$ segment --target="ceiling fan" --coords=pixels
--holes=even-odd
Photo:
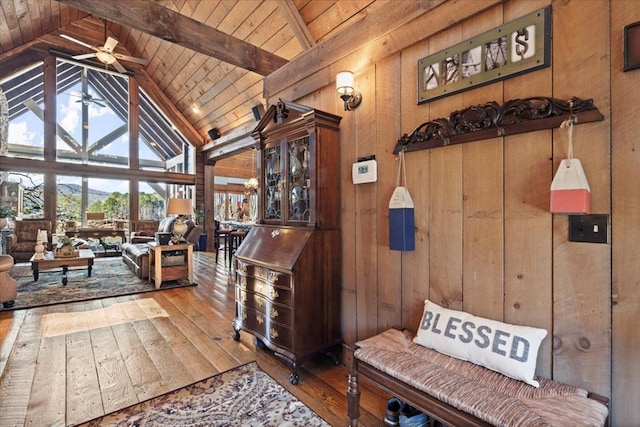
[[[81,102],[85,105],[89,105],[92,103],[102,107],[107,107],[106,103],[108,103],[108,101],[104,99],[95,97],[88,93],[84,93],[81,95],[73,93],[70,93],[69,96],[71,96],[81,98],[76,101],[77,102]]]
[[[105,64],[105,69],[111,64],[119,73],[126,73],[127,70],[117,61],[122,60],[138,63],[144,65],[148,64],[147,60],[113,52],[119,41],[107,35],[107,24],[105,19],[104,24],[105,42],[103,46],[95,47],[89,44],[64,34],[59,35],[66,39],[96,51],[91,53],[72,56],[73,59],[80,60],[96,57],[100,61]]]

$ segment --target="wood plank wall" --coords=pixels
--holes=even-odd
[[[612,399],[615,403],[614,412],[615,425],[624,426],[640,425],[640,409],[638,403],[640,392],[640,331],[636,324],[640,318],[640,256],[637,251],[640,238],[640,163],[640,124],[638,120],[637,103],[640,98],[640,70],[622,72],[623,30],[624,25],[640,21],[640,6],[635,2],[612,2],[610,31],[611,73],[611,105],[612,197],[612,339]]]
[[[504,321],[541,327],[550,331],[539,353],[538,373],[611,397],[612,426],[640,425],[640,410],[636,402],[640,392],[640,332],[635,324],[640,316],[640,265],[637,247],[640,234],[640,157],[637,140],[640,131],[634,103],[640,98],[640,70],[622,73],[622,26],[640,20],[640,2],[596,0],[585,1],[508,0],[414,44],[398,39],[397,46],[406,46],[371,64],[363,60],[376,41],[337,62],[351,63],[364,101],[354,112],[344,112],[333,84],[307,92],[298,84],[294,92],[303,95],[295,101],[343,116],[341,127],[342,222],[344,263],[343,278],[343,332],[346,343],[364,338],[393,325],[417,329],[425,297],[445,306]],[[609,245],[568,242],[568,217],[549,213],[550,183],[561,159],[567,158],[568,132],[563,129],[547,130],[406,154],[408,186],[415,204],[416,251],[408,252],[389,251],[388,202],[396,182],[397,161],[391,152],[399,135],[411,132],[420,123],[442,117],[467,106],[534,96],[592,98],[606,120],[574,127],[574,154],[584,165],[592,191],[592,213],[612,215],[612,237]],[[416,105],[417,60],[538,9],[552,3],[553,31],[551,67],[424,104]],[[355,186],[351,182],[351,165],[357,157],[375,154],[378,161],[378,183]],[[435,9],[416,19],[426,25],[440,19],[451,21],[447,7]],[[293,92],[286,90],[265,95],[272,100]],[[329,64],[323,72],[333,72]]]

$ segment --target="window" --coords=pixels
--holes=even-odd
[[[186,149],[189,145],[186,140],[162,113],[144,91],[140,89],[140,139],[139,148],[140,168],[151,170],[155,169],[186,173],[193,173],[193,168],[189,167],[188,160],[185,155]]]
[[[194,185],[142,182],[143,177],[160,175],[141,172],[140,169],[167,172],[195,174],[195,150],[146,93],[140,88],[138,100],[129,100],[129,76],[55,57],[55,67],[45,67],[42,62],[0,81],[2,100],[7,99],[9,115],[9,143],[0,148],[0,155],[42,160],[46,152],[55,152],[55,163],[66,163],[64,175],[58,173],[58,169],[49,163],[27,160],[22,163],[27,171],[11,170],[0,175],[1,188],[22,188],[24,194],[16,204],[18,218],[43,217],[50,199],[43,197],[45,175],[56,180],[55,211],[46,215],[58,221],[58,231],[64,231],[67,220],[77,221],[78,226],[86,226],[86,212],[105,212],[105,221],[127,220],[131,217],[161,219],[165,214],[165,200],[169,197],[195,198]],[[46,111],[44,92],[45,73],[55,73],[55,112]],[[132,192],[138,199],[139,212],[132,216],[130,212],[130,179],[136,179],[139,174],[141,185]],[[137,117],[131,123],[138,123],[138,151],[132,153],[131,145],[130,119],[135,113]],[[91,165],[96,177],[80,177],[88,171],[85,165]],[[55,121],[55,132],[43,124],[48,120]],[[104,179],[97,176],[118,178],[124,168],[124,179]],[[129,110],[132,105],[140,107]]]
[[[57,94],[56,98],[57,126],[56,149],[57,161],[107,165],[114,167],[129,167],[128,92],[128,81],[119,75],[88,68],[58,59],[56,70]]]
[[[43,64],[39,63],[17,75],[12,76],[0,83],[0,87],[7,98],[9,115],[8,142],[7,153],[2,153],[14,156],[42,159],[44,150],[43,126],[43,88],[44,84],[43,71]]]

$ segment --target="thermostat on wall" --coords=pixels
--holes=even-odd
[[[377,180],[377,163],[374,155],[366,158],[358,159],[358,161],[352,165],[352,179],[354,184],[358,184],[376,182]]]

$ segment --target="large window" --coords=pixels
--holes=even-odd
[[[14,214],[12,217],[23,218],[39,218],[43,217],[44,190],[43,185],[44,178],[42,174],[13,172],[0,174],[0,190],[0,203],[4,206],[10,207]]]
[[[75,162],[85,164],[98,164],[116,167],[129,167],[128,90],[128,80],[120,75],[88,68],[64,61],[57,60],[56,86],[57,94],[56,99],[57,125],[56,150],[58,162]]]
[[[42,159],[44,146],[43,129],[43,103],[44,99],[43,92],[44,81],[43,74],[43,64],[41,63],[17,75],[0,82],[0,87],[7,99],[9,116],[8,141],[7,153],[16,156]]]
[[[165,200],[167,196],[166,184],[140,182],[139,187],[139,219],[150,220],[161,220],[165,215]]]
[[[129,218],[129,202],[128,181],[122,180],[111,180],[92,178],[85,178],[74,176],[58,176],[57,189],[57,220],[59,229],[68,221],[74,221],[80,226],[87,227],[88,223],[86,213],[104,213],[104,223],[111,223]]]
[[[55,105],[56,109],[56,128],[55,141],[57,161],[127,168],[130,164],[129,97],[129,76],[57,58],[55,67],[56,79]],[[44,65],[40,64],[0,81],[0,87],[6,96],[9,107],[9,143],[6,155],[35,158],[43,158],[45,134],[44,127],[46,113],[44,102]],[[177,172],[195,174],[193,162],[196,150],[189,150],[189,143],[146,93],[141,88],[138,99],[132,102],[139,106],[138,117],[139,130],[138,153],[140,169]]]
[[[50,58],[53,68],[40,63],[0,81],[0,88],[8,106],[9,116],[9,143],[0,147],[0,156],[5,156],[0,174],[0,195],[7,194],[0,202],[15,210],[17,219],[46,216],[57,222],[58,231],[64,230],[68,221],[75,221],[81,226],[88,226],[87,213],[104,212],[105,221],[124,222],[132,218],[159,219],[165,215],[165,200],[171,197],[195,198],[194,186],[183,184],[194,180],[178,178],[179,184],[158,181],[164,172],[195,174],[195,150],[142,88],[133,92],[139,99],[130,99],[131,76],[59,58]],[[44,177],[56,180],[57,194],[44,196]],[[55,163],[65,163],[64,173],[60,173],[59,166],[34,160],[48,158],[55,153]],[[55,92],[44,99],[45,82],[51,81],[55,76]],[[137,197],[139,212],[130,213],[130,196]],[[130,195],[130,180],[139,181],[139,187]],[[24,192],[16,200],[14,187]],[[175,174],[165,174],[169,181],[175,182]],[[132,135],[138,135],[138,141],[132,140]],[[26,158],[14,163],[13,158]],[[91,170],[95,176],[85,176]],[[137,142],[137,150],[130,149]],[[44,124],[55,122],[55,127]],[[138,129],[130,128],[134,122]],[[106,179],[97,176],[117,178]]]
[[[141,169],[154,170],[170,170],[185,173],[192,173],[194,169],[188,166],[185,153],[188,144],[186,140],[155,105],[151,99],[144,91],[140,89],[140,132],[139,155]]]

